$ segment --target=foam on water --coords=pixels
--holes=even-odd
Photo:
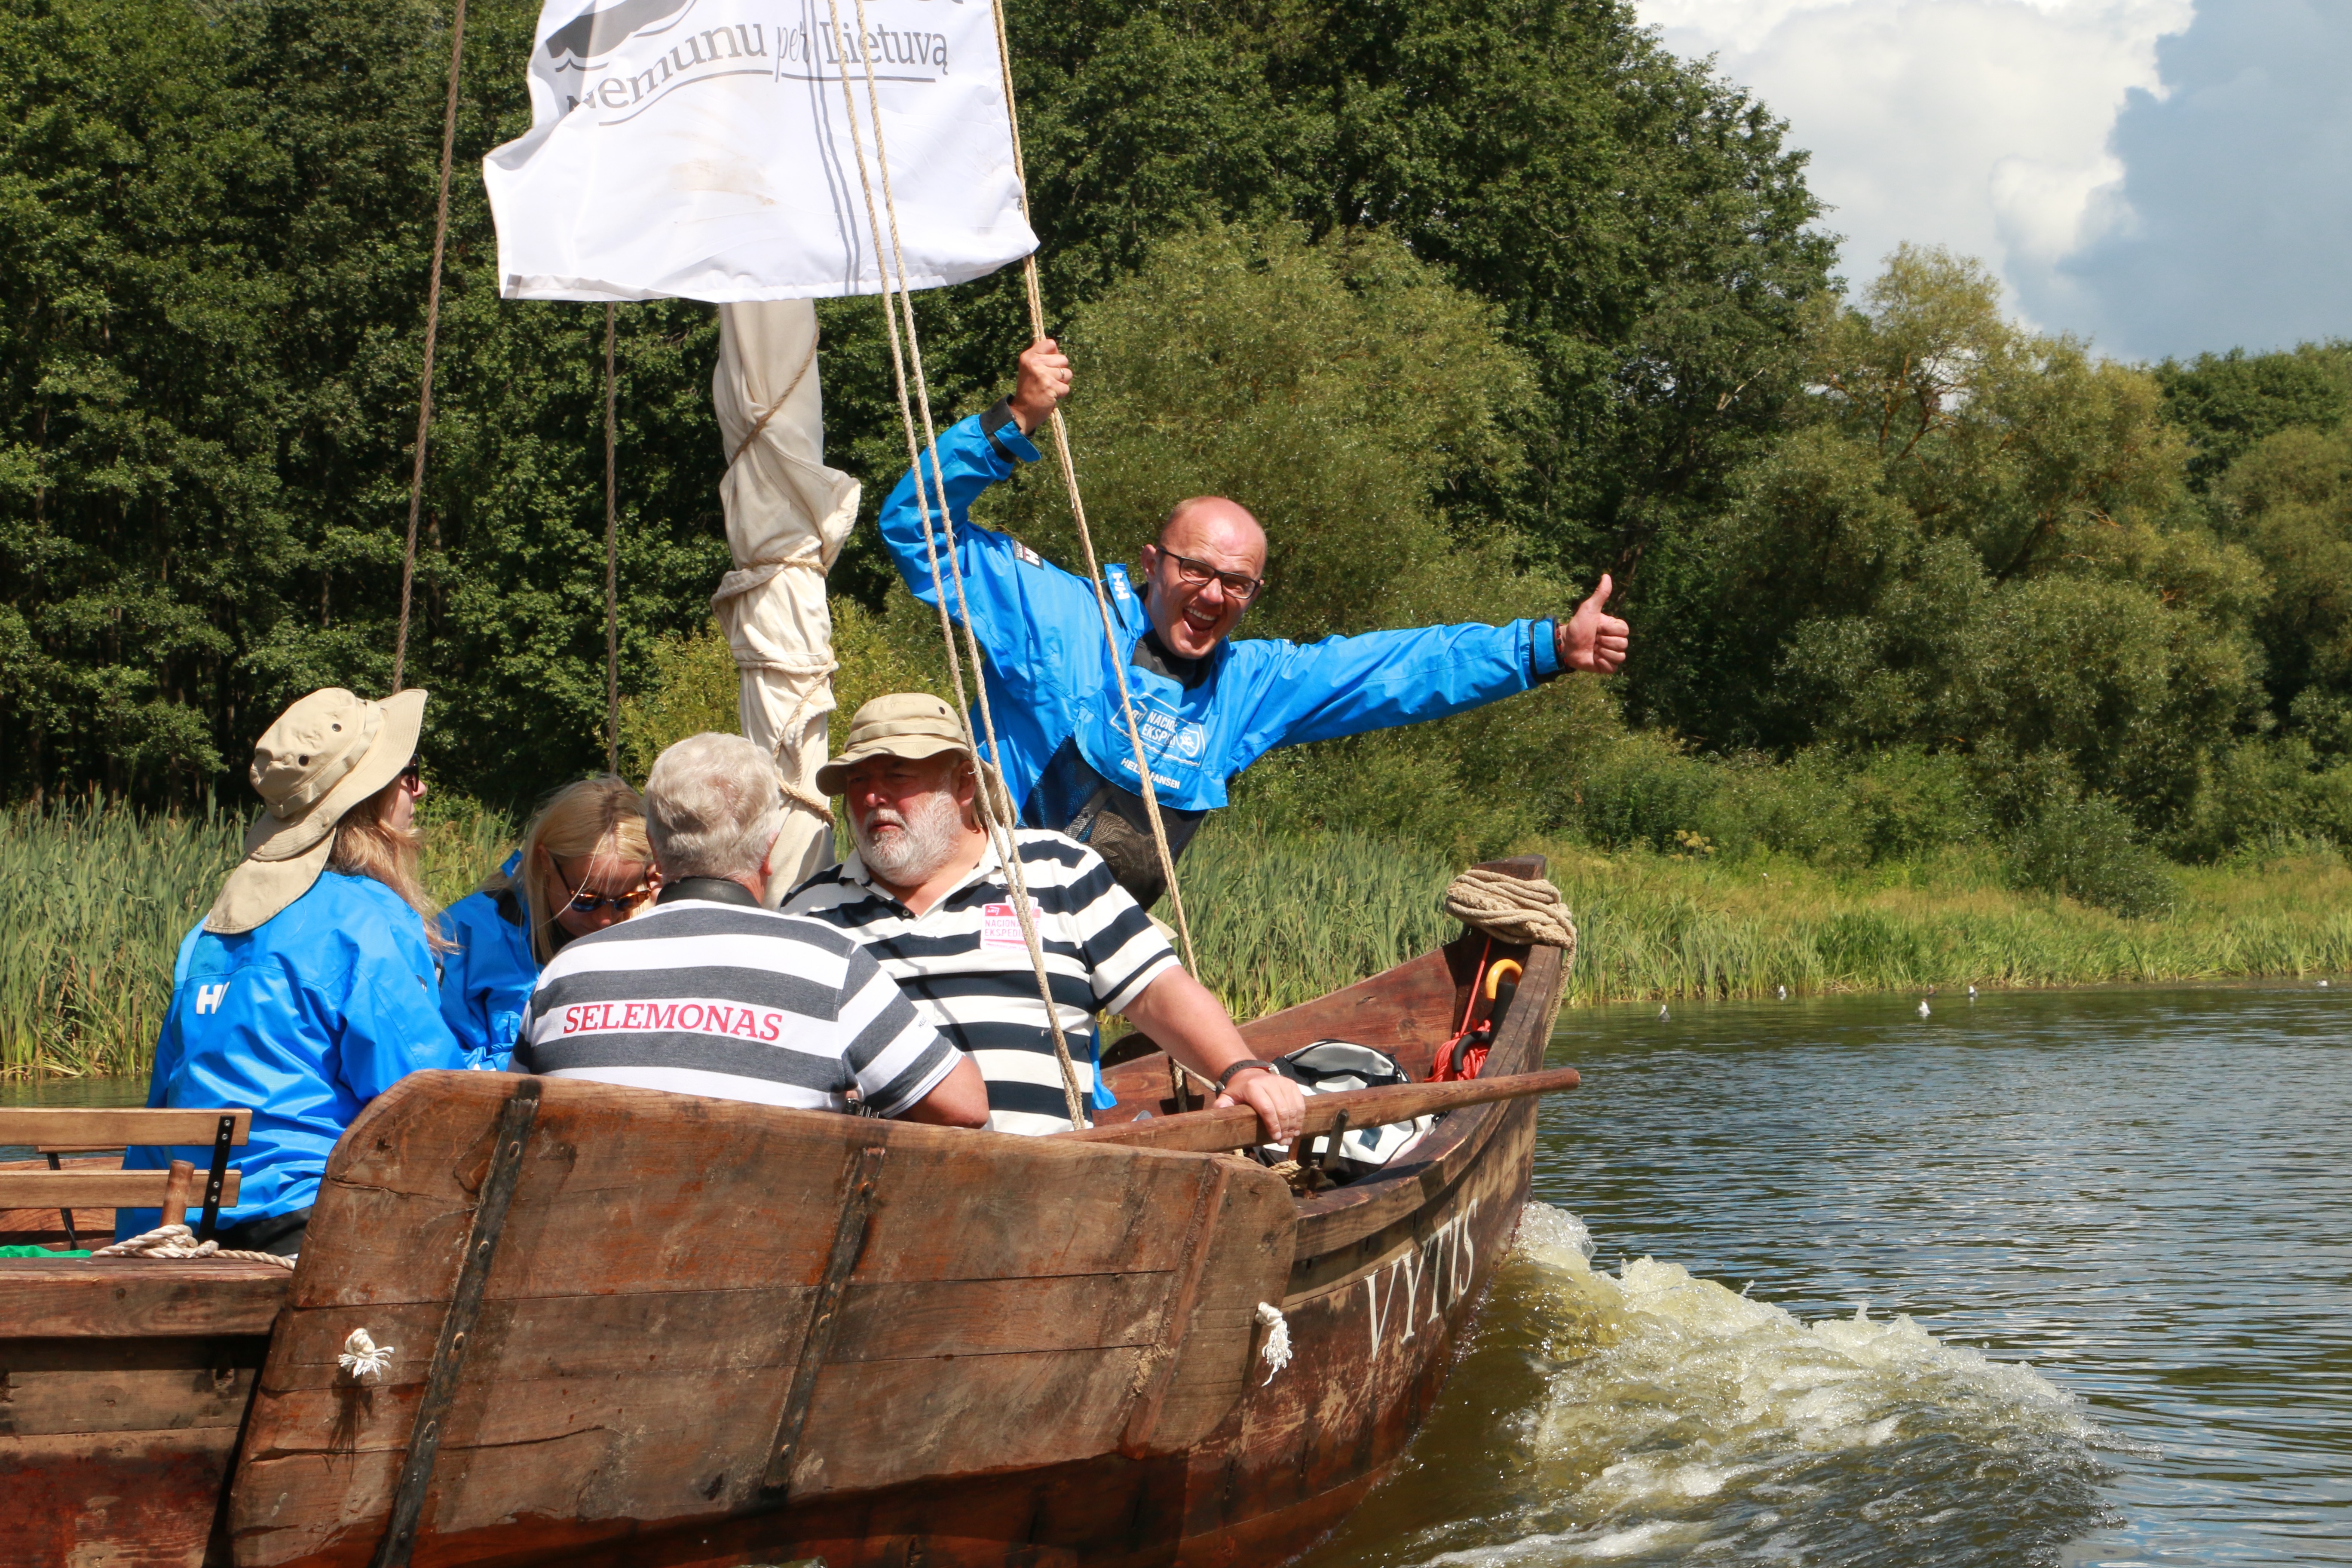
[[[1521,1366],[1533,1358],[1541,1394],[1516,1415],[1519,1474],[1488,1474],[1481,1515],[1423,1533],[1404,1561],[1495,1568],[1589,1563],[2028,1563],[2054,1560],[2061,1544],[2099,1524],[2100,1436],[2072,1398],[2030,1368],[1941,1342],[1905,1316],[1874,1318],[1860,1304],[1852,1317],[1804,1323],[1782,1309],[1649,1258],[1625,1263],[1614,1273],[1591,1267],[1592,1241],[1572,1214],[1531,1204],[1488,1310],[1513,1321]]]

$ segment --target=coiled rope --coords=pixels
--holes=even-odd
[[[1458,874],[1444,890],[1444,906],[1448,914],[1492,941],[1516,945],[1542,945],[1560,948],[1563,975],[1573,963],[1578,944],[1578,931],[1557,887],[1548,880],[1524,879],[1474,867]],[[1549,1040],[1567,991],[1565,984],[1553,987],[1539,1038]]]
[[[1578,940],[1578,931],[1557,887],[1548,880],[1521,879],[1475,867],[1457,875],[1445,890],[1443,902],[1447,914],[1481,933],[1512,945],[1547,945],[1563,949],[1562,965],[1572,963]]]
[[[215,1240],[196,1241],[189,1226],[173,1223],[92,1252],[93,1257],[139,1257],[173,1260],[207,1259],[266,1263],[290,1270],[297,1265],[295,1258],[252,1250],[221,1248]]]

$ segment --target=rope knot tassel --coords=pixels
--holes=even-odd
[[[396,1353],[396,1347],[376,1345],[363,1326],[352,1331],[338,1359],[339,1365],[357,1382],[381,1378]]]
[[[1289,1364],[1293,1352],[1286,1315],[1278,1306],[1262,1301],[1255,1308],[1255,1321],[1269,1331],[1260,1354],[1270,1369],[1262,1387],[1269,1384],[1276,1374]]]

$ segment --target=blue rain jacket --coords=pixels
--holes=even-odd
[[[234,1152],[230,1162],[242,1171],[240,1203],[221,1212],[222,1226],[311,1206],[332,1146],[362,1107],[409,1072],[482,1065],[459,1046],[440,1016],[433,960],[420,915],[373,879],[325,872],[304,896],[251,932],[226,936],[194,928],[179,947],[170,1008],[158,1038],[149,1106],[252,1108],[249,1144]],[[207,1170],[212,1151],[205,1147],[133,1147],[125,1152],[124,1169],[162,1170],[175,1156]],[[158,1209],[117,1211],[117,1237],[134,1236],[161,1223]]]
[[[1227,638],[1209,659],[1210,673],[1193,688],[1130,663],[1125,670],[1160,803],[1187,812],[1224,806],[1229,779],[1271,749],[1437,719],[1504,699],[1559,672],[1551,620],[1380,631],[1299,645],[1286,640]],[[939,458],[972,628],[982,650],[1007,784],[1026,825],[1063,830],[1087,802],[1085,771],[1055,764],[1070,747],[1100,776],[1134,794],[1141,788],[1096,598],[1087,580],[1052,564],[1009,536],[970,523],[969,508],[982,492],[1040,454],[1011,422],[988,431],[979,415],[954,425],[939,438]],[[936,589],[912,475],[903,477],[880,510],[880,533],[914,596],[934,605],[942,591],[955,612],[955,582],[942,558]],[[1119,565],[1105,572],[1123,661],[1150,626],[1139,593]]]
[[[488,1068],[504,1070],[513,1049],[524,1008],[540,972],[524,925],[506,920],[493,893],[478,890],[451,905],[441,916],[442,934],[457,947],[443,956],[439,1006],[443,1017],[460,1046]],[[511,880],[521,862],[519,850],[503,864],[501,870]],[[520,909],[520,893],[512,897]]]

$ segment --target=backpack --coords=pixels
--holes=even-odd
[[[1309,1045],[1269,1063],[1275,1071],[1295,1081],[1308,1095],[1412,1082],[1392,1057],[1373,1047],[1328,1038]],[[1325,1164],[1329,1173],[1343,1181],[1382,1168],[1417,1142],[1434,1124],[1435,1117],[1424,1116],[1411,1121],[1348,1131]],[[1322,1146],[1323,1134],[1303,1140],[1301,1152]],[[1278,1157],[1279,1145],[1265,1146],[1269,1155]]]

